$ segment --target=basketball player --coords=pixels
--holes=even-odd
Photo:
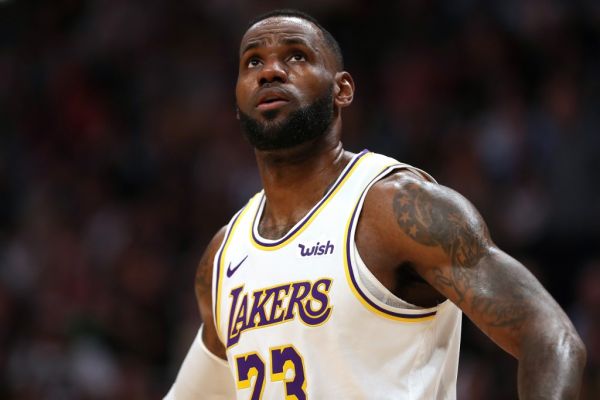
[[[426,172],[367,150],[354,155],[341,147],[342,110],[352,103],[355,87],[351,75],[343,70],[342,54],[335,39],[309,15],[287,9],[266,14],[252,23],[242,38],[236,94],[239,121],[255,152],[264,190],[254,196],[210,242],[197,270],[196,292],[203,323],[167,399],[424,399],[455,399],[462,311],[501,348],[518,358],[518,389],[521,399],[577,399],[585,356],[583,344],[562,309],[524,266],[495,246],[480,215],[463,196],[435,182]]]

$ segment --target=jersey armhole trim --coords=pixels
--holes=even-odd
[[[213,291],[214,295],[213,300],[213,305],[214,311],[213,313],[215,326],[217,331],[217,335],[220,341],[225,345],[225,342],[221,334],[220,323],[221,318],[220,311],[220,299],[222,283],[222,273],[224,261],[224,256],[229,246],[230,240],[240,221],[254,200],[261,193],[257,193],[246,205],[246,206],[237,212],[232,219],[229,225],[222,243],[219,249],[215,255],[213,271],[215,272],[214,286]]]
[[[356,275],[352,257],[352,245],[354,242],[356,228],[359,217],[366,195],[371,187],[378,181],[395,170],[412,167],[403,164],[387,165],[366,187],[358,200],[346,225],[344,241],[344,268],[348,284],[356,298],[370,311],[382,317],[396,321],[406,323],[424,322],[434,319],[437,312],[437,308],[422,309],[416,310],[404,310],[401,312],[382,307],[381,305],[371,299],[363,290],[358,283],[358,279]]]

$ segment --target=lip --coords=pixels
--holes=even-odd
[[[261,111],[276,109],[284,106],[290,102],[289,96],[282,90],[278,89],[268,89],[260,92],[259,95],[258,100],[256,103],[256,108]]]
[[[286,100],[275,100],[273,101],[260,103],[256,108],[260,111],[266,111],[275,109],[280,108],[284,106],[290,102]]]

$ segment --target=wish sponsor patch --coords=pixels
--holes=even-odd
[[[319,256],[324,255],[333,254],[335,248],[333,244],[328,240],[325,244],[321,244],[321,242],[317,242],[317,243],[311,246],[310,245],[298,244],[299,249],[301,257]]]

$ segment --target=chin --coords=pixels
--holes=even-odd
[[[281,113],[279,110],[269,110],[261,113],[261,116],[264,121],[268,123],[270,122],[274,122]]]

